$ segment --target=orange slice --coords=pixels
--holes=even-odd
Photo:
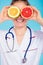
[[[20,15],[20,11],[18,7],[14,6],[11,6],[8,10],[8,16],[12,18],[16,18]]]
[[[31,6],[27,6],[23,8],[21,12],[21,16],[26,19],[30,18],[30,16],[31,18],[33,14],[33,10]]]

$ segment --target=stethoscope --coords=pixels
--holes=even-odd
[[[14,45],[14,35],[11,31],[11,29],[15,28],[13,27],[11,27],[8,32],[7,34],[6,32],[5,38],[7,45],[7,46],[11,53],[12,51],[13,53]],[[32,33],[31,29],[27,26],[28,30],[29,28],[30,34],[30,39],[29,44],[25,52],[24,57],[22,60],[22,63],[26,63],[27,59],[26,56],[29,48],[31,44],[32,38]],[[8,43],[7,38],[8,40],[8,34],[11,34],[13,39],[13,44],[12,49],[10,49]]]

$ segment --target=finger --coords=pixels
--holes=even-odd
[[[31,7],[33,8],[33,11],[37,12],[35,13],[40,13],[38,9],[34,7]]]
[[[36,15],[36,16],[41,15],[39,10],[37,8],[33,7],[32,6],[33,10],[33,13],[37,14]]]
[[[14,20],[12,18],[8,17],[5,18],[8,20]]]
[[[3,7],[2,12],[6,11],[6,9],[7,11],[10,6],[5,6],[7,7]]]
[[[7,9],[11,6],[7,6],[3,8],[1,14],[3,15],[9,10]]]
[[[9,6],[5,6],[4,9],[11,7]]]

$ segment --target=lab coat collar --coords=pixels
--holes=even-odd
[[[11,29],[11,31],[14,35],[15,45],[16,45],[15,48],[18,49],[19,47],[19,50],[22,45],[23,47],[24,41],[25,40],[26,41],[28,37],[29,40],[30,36],[30,32],[28,28],[27,29],[22,40],[21,45],[19,45],[18,44],[16,36],[14,29]]]
[[[14,35],[14,39],[15,41],[14,46],[15,44],[14,49],[17,50],[19,49],[20,51],[22,47],[22,50],[25,46],[26,49],[28,45],[30,40],[30,31],[27,27],[27,29],[22,40],[21,45],[18,45],[18,44],[16,36],[14,29],[11,29],[11,31]],[[36,37],[35,36],[35,34],[33,30],[32,31],[32,38]],[[25,41],[25,42],[24,43],[24,41]],[[27,45],[27,46],[26,47],[26,45]]]

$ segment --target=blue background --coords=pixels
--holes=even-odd
[[[41,15],[43,18],[43,0],[28,0],[32,6],[34,6],[39,10],[40,10]],[[13,23],[10,19],[10,21],[8,20],[0,24],[0,30],[8,30],[12,25],[13,27]],[[33,20],[29,21],[28,21],[27,25],[31,28],[36,31],[42,29],[40,28],[40,24],[39,24],[35,21],[31,21]],[[6,6],[10,5],[11,1],[12,0],[0,0],[0,12],[4,6]],[[40,60],[39,65],[43,65],[43,56],[42,54]],[[1,58],[0,61],[1,63]],[[1,65],[1,64],[0,63],[0,65]]]

